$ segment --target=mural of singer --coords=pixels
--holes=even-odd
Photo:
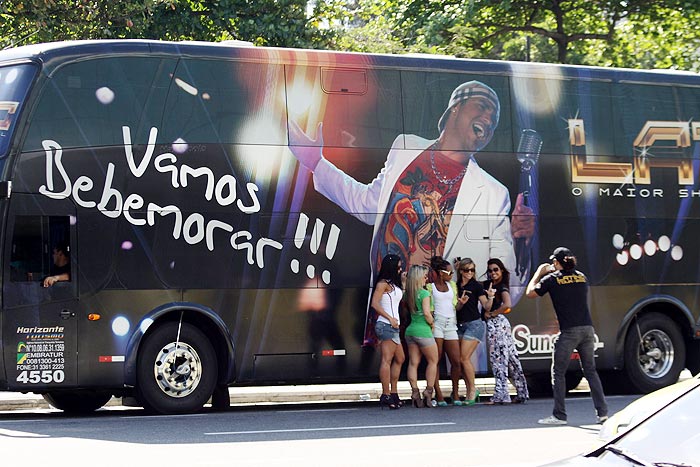
[[[322,122],[317,127],[315,140],[302,130],[296,122],[290,121],[290,150],[301,164],[313,172],[313,182],[317,191],[349,213],[366,223],[374,226],[370,260],[374,277],[384,255],[397,254],[406,265],[427,265],[431,257],[437,255],[449,258],[459,255],[469,255],[477,265],[485,265],[489,258],[500,258],[509,269],[515,270],[516,262],[512,239],[523,239],[528,246],[535,230],[535,218],[531,209],[524,204],[522,193],[517,197],[512,220],[508,217],[511,206],[508,189],[479,167],[473,156],[491,141],[500,116],[500,102],[495,90],[480,81],[468,81],[457,86],[450,96],[448,106],[438,121],[439,137],[433,141],[414,135],[400,135],[395,139],[382,170],[369,184],[362,183],[340,170],[323,156]],[[510,285],[517,299],[522,293],[527,277],[527,272],[522,275],[514,274]],[[475,228],[484,235],[466,235],[467,223],[473,233]],[[367,334],[365,344],[375,343]],[[365,328],[371,331],[373,322]]]

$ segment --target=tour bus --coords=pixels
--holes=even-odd
[[[403,55],[381,55],[254,47],[247,44],[121,40],[62,42],[17,47],[0,52],[0,256],[2,287],[0,314],[0,390],[40,393],[55,407],[72,412],[94,411],[114,396],[127,397],[157,413],[192,413],[207,404],[228,405],[228,386],[377,381],[379,358],[368,299],[384,254],[399,254],[405,270],[438,254],[452,263],[459,258],[473,258],[478,280],[486,279],[486,260],[498,258],[511,273],[512,311],[507,315],[523,367],[532,391],[548,388],[551,351],[559,330],[550,299],[520,299],[532,272],[559,246],[571,248],[590,285],[590,305],[596,333],[596,362],[607,390],[624,389],[647,392],[677,381],[681,370],[700,371],[700,241],[700,186],[700,79],[695,73],[645,71]],[[490,372],[484,338],[473,358],[480,375]],[[568,386],[579,384],[574,352]],[[460,106],[481,104],[471,117]],[[461,166],[448,156],[461,156]]]

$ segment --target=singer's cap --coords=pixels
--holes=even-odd
[[[496,93],[491,87],[479,81],[474,80],[460,84],[455,88],[451,95],[447,108],[441,117],[438,123],[438,128],[441,133],[443,131],[448,115],[452,108],[463,101],[465,101],[472,97],[478,96],[487,98],[492,102],[496,110],[495,119],[495,124],[498,123],[500,115],[500,102]]]
[[[557,247],[553,252],[549,259],[551,260],[556,259],[559,263],[563,263],[566,257],[569,256],[569,257],[574,255],[573,254],[570,249],[569,249],[565,247]]]

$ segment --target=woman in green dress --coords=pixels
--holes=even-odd
[[[431,293],[425,288],[428,275],[428,270],[425,266],[415,265],[409,269],[406,282],[406,303],[410,312],[411,321],[405,332],[405,339],[408,348],[409,360],[407,371],[407,377],[412,389],[411,399],[414,407],[432,407],[433,383],[437,375],[438,349],[433,335],[432,328],[434,322],[431,307]],[[421,395],[418,385],[417,370],[422,357],[426,358],[427,364],[425,372],[427,386]]]

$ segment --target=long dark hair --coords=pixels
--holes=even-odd
[[[510,283],[510,272],[506,268],[501,260],[497,258],[492,258],[487,261],[487,267],[491,265],[495,265],[499,267],[501,271],[501,283],[504,283],[507,287]],[[493,284],[493,280],[487,276],[489,282]]]
[[[401,274],[399,270],[399,263],[401,262],[401,258],[397,255],[393,254],[387,254],[382,261],[381,266],[376,278],[375,287],[381,280],[385,280],[396,287],[401,288]]]

